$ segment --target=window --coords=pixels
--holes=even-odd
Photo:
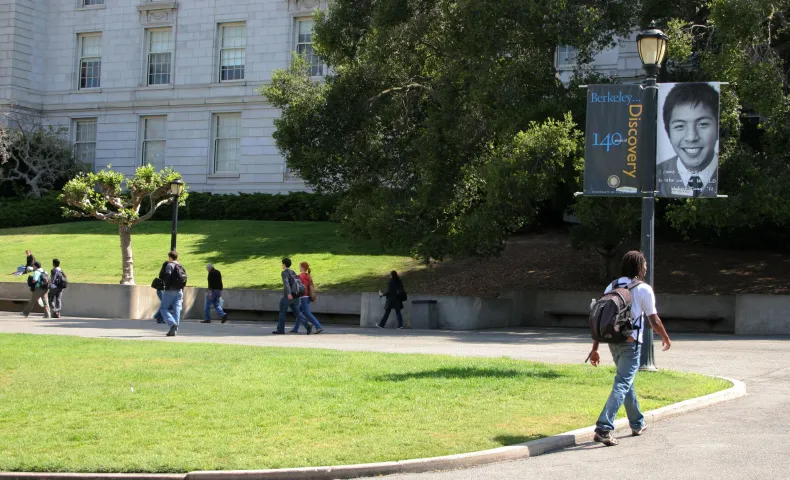
[[[227,24],[220,26],[220,82],[225,81],[244,80],[246,53],[246,24]]]
[[[102,5],[104,4],[104,0],[82,0],[82,6],[85,7],[98,5]]]
[[[76,160],[81,163],[88,165],[92,170],[95,166],[96,146],[96,141],[97,121],[94,117],[93,119],[81,119],[75,120],[75,143],[74,147]]]
[[[144,165],[151,164],[157,171],[161,170],[165,167],[166,149],[166,139],[167,117],[163,116],[159,117],[142,117],[142,151],[141,164]]]
[[[296,29],[297,33],[296,44],[296,50],[298,54],[303,56],[308,63],[311,76],[320,76],[324,75],[324,63],[320,56],[315,54],[312,41],[313,20],[304,20],[297,20],[297,24]]]
[[[102,38],[101,34],[86,34],[78,36],[79,46],[79,89],[83,89],[100,88],[101,66],[101,44]]]
[[[559,46],[557,49],[557,66],[573,66],[576,64],[577,52],[575,48],[570,46]]]
[[[166,29],[149,30],[147,36],[148,63],[147,74],[147,85],[166,85],[171,83],[172,55],[172,29],[168,28]]]
[[[216,114],[213,121],[214,145],[214,172],[234,172],[238,171],[238,163],[240,155],[241,115],[239,112],[234,114]]]

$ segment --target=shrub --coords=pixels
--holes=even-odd
[[[58,200],[57,192],[51,192],[39,198],[30,197],[22,198],[6,198],[0,199],[0,228],[10,228],[61,223],[65,222],[74,221],[74,219],[67,219],[62,216],[61,204]]]

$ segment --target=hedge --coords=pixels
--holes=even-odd
[[[329,221],[334,211],[336,202],[334,197],[303,192],[294,192],[289,194],[264,194],[266,193],[216,195],[209,193],[190,193],[185,207],[179,208],[179,219],[186,220],[268,220],[291,221]],[[58,192],[54,192],[41,198],[0,198],[0,228],[8,228],[61,223],[75,220],[61,216],[61,206],[57,200]],[[154,216],[154,220],[170,220],[172,213],[171,206],[160,207]]]

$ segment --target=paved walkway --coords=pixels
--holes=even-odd
[[[386,477],[394,480],[413,479],[448,480],[545,478],[550,479],[597,479],[609,477],[655,479],[714,479],[719,480],[753,478],[776,479],[790,477],[790,458],[786,454],[790,438],[790,337],[751,337],[712,335],[673,335],[674,344],[670,352],[657,352],[657,364],[663,368],[728,376],[745,381],[749,395],[739,400],[656,424],[641,439],[624,438],[619,447],[605,448],[596,444],[586,445],[523,461],[496,464],[470,470]],[[329,326],[321,335],[270,335],[274,324],[226,323],[203,324],[186,322],[176,338],[163,337],[166,329],[152,321],[24,318],[18,315],[0,312],[0,333],[24,333],[69,335],[102,338],[324,348],[343,350],[412,353],[431,353],[471,356],[501,356],[558,363],[582,363],[586,357],[590,344],[585,331],[516,329],[466,332],[387,330]]]

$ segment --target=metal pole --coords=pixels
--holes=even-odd
[[[642,207],[641,238],[641,249],[647,261],[647,270],[645,281],[654,288],[654,245],[655,233],[654,228],[655,206],[657,123],[658,98],[656,86],[658,67],[648,69],[645,84],[644,124],[645,138],[645,145],[643,158],[644,172]],[[640,371],[657,371],[654,362],[654,350],[653,331],[648,321],[644,319],[644,325],[643,342],[640,361]]]
[[[174,195],[173,198],[173,205],[172,224],[171,241],[171,245],[170,250],[175,252],[176,248],[177,229],[178,215],[178,209],[179,197]]]

